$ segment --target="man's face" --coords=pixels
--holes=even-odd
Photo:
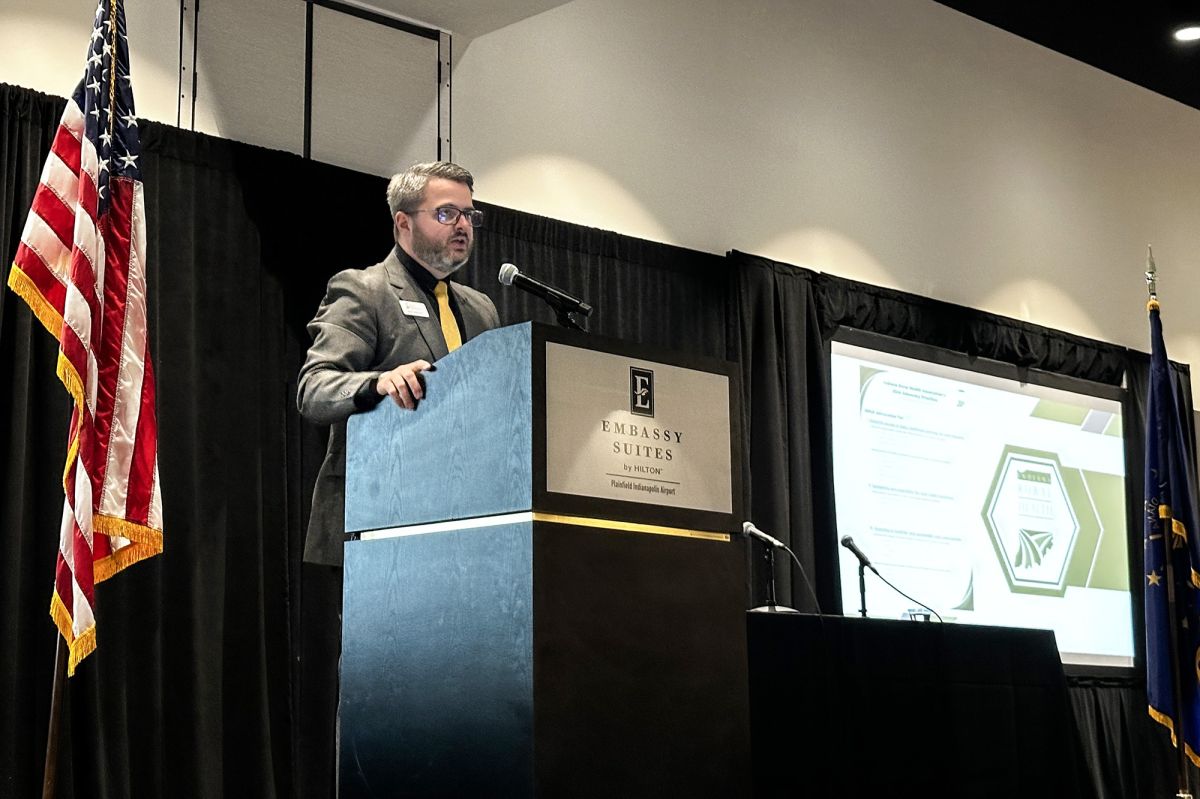
[[[465,184],[442,178],[430,178],[418,213],[398,212],[395,217],[399,242],[402,248],[437,278],[444,280],[467,262],[473,249],[474,230],[466,216],[462,215],[451,225],[439,223],[433,211],[438,208],[449,206],[462,210],[473,208],[471,191]]]

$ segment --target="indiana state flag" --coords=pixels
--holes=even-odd
[[[1173,744],[1177,747],[1181,722],[1184,750],[1193,763],[1200,766],[1200,614],[1200,560],[1198,556],[1196,484],[1194,466],[1189,458],[1187,412],[1176,389],[1167,358],[1158,303],[1152,299],[1149,305],[1151,336],[1151,369],[1148,394],[1144,523],[1147,692],[1150,716],[1170,730]]]

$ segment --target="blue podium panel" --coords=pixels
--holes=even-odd
[[[668,355],[606,339],[526,323],[485,332],[441,360],[424,376],[427,397],[411,412],[387,402],[348,419],[345,517],[347,534],[446,520],[472,518],[527,510],[705,530],[733,531],[741,524],[740,444],[737,376],[731,363]],[[658,386],[649,415],[641,415],[634,383]]]
[[[346,533],[438,521],[507,513],[532,508],[531,326],[527,324],[487,331],[439,361],[436,370],[425,373],[426,399],[410,412],[387,400],[370,412],[354,415],[347,422]]]
[[[345,569],[341,679],[341,796],[530,796],[533,788],[533,673],[532,522],[353,542],[345,546]]]

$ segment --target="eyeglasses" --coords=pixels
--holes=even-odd
[[[405,212],[411,214],[424,212],[433,214],[434,219],[442,224],[449,225],[455,224],[461,216],[465,216],[472,227],[482,227],[484,220],[484,212],[477,209],[463,209],[453,206],[443,206],[435,209],[420,209]]]

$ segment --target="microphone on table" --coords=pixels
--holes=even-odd
[[[780,549],[787,553],[795,563],[813,599],[818,615],[821,611],[815,590],[805,570],[793,551],[783,542],[761,530],[751,521],[743,521],[742,530],[746,536],[756,538],[767,546],[767,572],[768,576],[766,604],[752,609],[753,612],[773,612],[796,613],[794,609],[779,604],[775,601],[774,564],[773,554],[776,549]]]
[[[743,522],[743,533],[756,538],[768,545],[776,548],[787,549],[787,547],[779,540],[767,534],[759,529],[750,521]]]
[[[853,539],[850,535],[844,535],[840,541],[841,545],[853,553],[863,566],[872,570],[878,575],[878,571],[871,563],[867,556],[855,543]]]
[[[871,563],[868,557],[855,543],[851,535],[844,535],[840,541],[841,545],[854,554],[859,561],[862,567],[869,568],[887,585],[902,596],[927,610],[941,622],[944,620],[936,611],[905,593],[881,575],[879,571]],[[862,573],[860,570],[860,595],[862,603],[861,613],[865,618],[866,614],[865,587],[862,578]]]

